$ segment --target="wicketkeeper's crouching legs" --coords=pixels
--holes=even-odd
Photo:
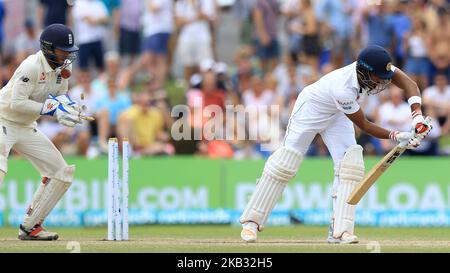
[[[363,153],[362,155],[363,148],[358,145],[352,145],[347,150],[340,164],[333,188],[333,213],[332,222],[330,228],[330,234],[328,240],[331,243],[357,243],[358,239],[354,234],[354,228],[356,209],[354,205],[347,204],[346,201],[352,192],[362,180],[364,176],[364,168]]]
[[[68,166],[61,169],[52,177],[43,177],[42,182],[34,195],[31,203],[27,211],[23,224],[20,226],[19,239],[26,240],[55,240],[59,237],[56,233],[43,230],[41,225],[45,219],[71,185],[75,169],[74,165]]]
[[[303,159],[303,155],[296,150],[291,148],[281,147],[270,156],[265,165],[262,176],[257,183],[256,189],[239,220],[243,225],[241,236],[245,241],[255,241],[257,236],[257,232],[262,230],[266,221],[286,186],[289,181],[294,177]]]

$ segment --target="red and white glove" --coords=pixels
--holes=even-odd
[[[391,139],[397,142],[398,142],[407,149],[412,149],[417,148],[420,144],[421,139],[417,138],[413,132],[407,132],[391,131],[389,137]]]
[[[431,130],[432,129],[431,118],[429,117],[424,118],[421,111],[420,110],[416,110],[412,112],[412,116],[413,120],[412,125],[415,131],[415,136],[421,140],[425,138]]]

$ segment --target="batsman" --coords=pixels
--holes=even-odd
[[[75,169],[74,165],[69,166],[52,142],[40,131],[36,127],[36,121],[42,115],[54,116],[58,122],[66,126],[73,127],[81,122],[82,118],[80,107],[67,95],[69,78],[71,74],[71,64],[76,58],[77,48],[72,31],[66,26],[61,24],[53,24],[44,29],[40,37],[40,51],[26,58],[17,69],[7,84],[0,92],[0,183],[2,183],[7,172],[7,159],[12,149],[30,161],[39,172],[42,179],[26,212],[23,222],[19,228],[19,240],[57,240],[58,233],[46,231],[42,226],[45,219],[71,185]]]
[[[373,136],[382,139],[392,139],[393,141],[407,143],[406,149],[411,149],[419,146],[421,141],[428,134],[432,127],[430,123],[422,116],[421,106],[422,100],[417,84],[401,70],[392,65],[390,56],[384,48],[375,45],[371,45],[363,49],[358,56],[357,61],[344,67],[328,73],[316,82],[304,88],[298,97],[290,118],[282,145],[267,160],[262,175],[257,182],[256,189],[240,218],[243,227],[241,234],[242,239],[248,242],[256,241],[258,232],[262,231],[267,219],[287,184],[296,174],[315,135],[320,134],[332,157],[334,165],[334,178],[332,190],[332,202],[333,210],[327,241],[331,243],[357,243],[358,239],[354,232],[355,214],[355,206],[345,203],[348,197],[364,176],[363,148],[356,144],[354,125]],[[412,113],[412,126],[415,130],[408,132],[389,131],[367,120],[360,106],[364,98],[370,95],[374,95],[386,89],[391,82],[400,88],[405,90]]]

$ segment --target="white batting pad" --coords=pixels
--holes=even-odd
[[[72,183],[75,166],[71,165],[64,168],[55,174],[54,178],[50,178],[44,179],[35,193],[31,204],[28,209],[23,225],[25,229],[29,229],[33,228],[37,224],[41,224],[65,193]]]
[[[281,147],[270,156],[265,165],[262,176],[257,183],[255,191],[240,218],[240,222],[243,223],[251,221],[256,223],[260,232],[263,228],[265,223],[287,184],[295,175],[303,159],[303,155],[294,149],[290,149],[285,147]]]
[[[340,238],[343,232],[348,232],[349,234],[353,234],[355,217],[355,206],[347,204],[346,200],[353,190],[363,179],[365,170],[362,151],[364,149],[359,145],[351,145],[346,152],[340,166],[339,175],[339,184],[337,188],[336,199],[334,210],[334,222],[332,234],[334,238]]]

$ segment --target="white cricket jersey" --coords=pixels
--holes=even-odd
[[[21,63],[10,80],[7,85],[0,90],[0,119],[26,126],[35,126],[35,122],[40,116],[41,110],[43,103],[47,98],[50,93],[55,96],[67,93],[68,89],[68,79],[63,79],[59,73],[51,68],[41,50],[35,54],[31,55]],[[72,71],[71,64],[67,69]]]
[[[358,111],[363,100],[366,96],[366,92],[360,92],[360,86],[357,79],[356,66],[356,62],[341,68],[333,71],[325,75],[316,82],[304,88],[304,90],[300,93],[300,97],[313,107],[314,111],[317,115],[316,118],[319,118],[319,120],[326,121],[333,117],[337,113],[342,112],[346,114],[352,114]]]

